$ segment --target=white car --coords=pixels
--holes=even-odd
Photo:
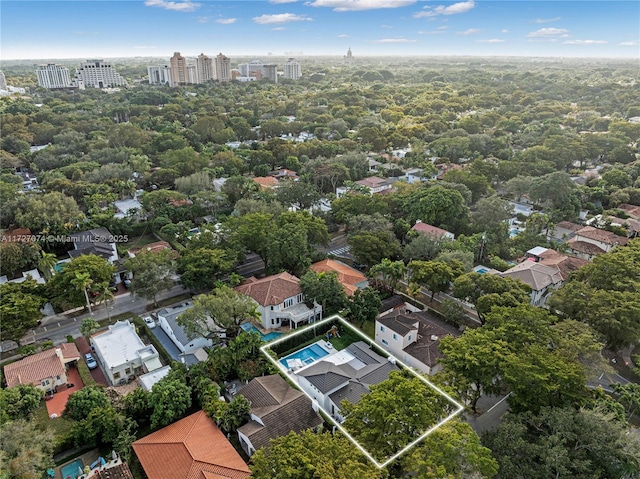
[[[156,327],[156,324],[154,320],[149,316],[146,316],[142,318],[143,320],[150,329],[152,329]]]

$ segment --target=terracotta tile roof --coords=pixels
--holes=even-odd
[[[567,245],[574,251],[580,253],[592,255],[606,253],[603,249],[592,243],[587,242],[578,240],[574,237],[567,241]]]
[[[159,253],[166,250],[172,250],[177,257],[179,253],[175,252],[169,243],[165,241],[156,241],[158,242],[151,243],[138,248],[129,249],[129,253],[135,255],[148,252],[153,253]]]
[[[256,177],[252,179],[263,189],[271,189],[276,187],[280,184],[276,178],[270,176],[268,177]]]
[[[601,242],[605,244],[612,245],[620,245],[625,246],[628,242],[628,238],[619,236],[611,232],[589,226],[586,226],[576,232],[576,236],[581,236],[584,238],[590,239]]]
[[[559,271],[563,280],[567,279],[570,273],[589,263],[589,262],[583,259],[562,254],[550,249],[540,254],[540,259],[539,264],[557,268]]]
[[[263,306],[277,305],[281,303],[286,299],[302,293],[299,283],[300,279],[286,272],[270,276],[260,279],[247,281],[233,290],[247,295]]]
[[[250,476],[250,469],[212,420],[202,410],[132,443],[133,448],[144,469],[148,479],[244,479]]]
[[[448,231],[423,222],[419,221],[411,228],[412,230],[423,234],[440,238],[444,237],[446,234],[450,233]]]
[[[24,241],[24,242],[28,241],[28,236],[31,236],[31,230],[28,228],[17,228],[12,230],[8,230],[2,234],[2,242],[20,242]]]
[[[7,386],[12,387],[21,384],[39,384],[44,379],[61,375],[65,373],[65,364],[74,360],[79,360],[81,356],[75,344],[71,343],[63,343],[57,348],[53,348],[27,357],[19,361],[6,365],[4,370]],[[61,350],[62,358],[58,357],[57,350]]]
[[[333,272],[337,273],[338,279],[347,294],[352,295],[358,288],[357,284],[362,284],[364,288],[368,283],[367,277],[357,270],[339,261],[327,259],[313,264],[311,268],[315,273],[328,272]]]
[[[301,392],[290,387],[280,375],[271,375],[254,379],[239,392],[251,402],[251,413],[259,418],[263,424],[254,420],[242,426],[238,431],[249,438],[253,447],[257,450],[268,445],[271,439],[285,435],[292,431],[297,433],[307,429],[312,429],[323,423],[323,419],[313,409],[310,399]]]
[[[367,187],[372,188],[378,187],[383,185],[387,183],[389,179],[379,178],[381,177],[372,176],[355,182],[356,184]]]
[[[573,223],[566,221],[562,221],[554,225],[557,227],[555,228],[560,228],[576,232],[582,228],[584,226],[578,225],[580,224]]]
[[[539,291],[548,286],[557,284],[562,281],[562,277],[557,267],[546,266],[531,260],[526,260],[499,275],[503,277],[509,277],[513,279],[518,279],[531,287],[534,291]]]
[[[622,210],[627,214],[632,217],[636,219],[640,219],[640,206],[633,205],[629,204],[623,204],[625,203],[618,205],[618,209]]]

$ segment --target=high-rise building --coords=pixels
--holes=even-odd
[[[172,86],[171,73],[171,67],[167,65],[162,66],[148,66],[148,76],[149,84],[167,84],[168,86]]]
[[[230,59],[221,53],[215,57],[215,70],[216,80],[222,82],[226,82],[231,80],[231,63]]]
[[[264,75],[263,62],[259,60],[253,60],[248,63],[239,64],[238,69],[240,72],[241,76],[246,77],[255,77],[259,79]]]
[[[110,63],[107,63],[102,60],[89,60],[80,64],[80,68],[76,70],[76,74],[71,82],[73,86],[80,86],[100,88],[122,86],[127,86],[126,80],[119,74],[116,71]]]
[[[44,88],[52,89],[61,88],[68,88],[70,84],[69,68],[56,64],[39,65],[36,71],[38,79],[38,85]]]
[[[263,66],[264,74],[264,78],[266,78],[275,83],[277,83],[277,65],[273,64],[264,64]]]
[[[213,59],[201,53],[196,59],[197,77],[197,83],[205,83],[214,80],[215,76],[214,71]]]
[[[284,65],[284,78],[294,80],[298,80],[302,76],[301,65],[299,61],[294,58],[289,58]]]
[[[170,58],[171,74],[171,82],[173,86],[185,85],[188,81],[187,63],[185,57],[181,56],[179,52],[174,52],[174,55]]]
[[[194,61],[190,60],[188,60],[187,65],[187,83],[190,84],[195,84],[199,83],[198,78],[197,66],[196,65]]]
[[[3,72],[1,70],[0,73],[0,90],[2,90],[6,91],[7,89],[7,85],[5,76]]]
[[[350,47],[349,46],[347,54],[344,57],[344,59],[346,63],[351,64],[353,60],[352,52]]]

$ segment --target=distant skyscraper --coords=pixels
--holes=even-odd
[[[298,80],[302,76],[301,65],[299,61],[293,58],[289,58],[284,65],[284,78],[294,80]]]
[[[346,63],[351,64],[353,60],[352,52],[350,46],[346,55],[347,56],[344,56]]]
[[[231,63],[230,59],[221,53],[215,57],[215,70],[216,80],[222,82],[226,82],[231,81]]]
[[[121,75],[116,72],[112,65],[101,60],[91,60],[83,62],[77,70],[71,85],[78,86],[101,88],[120,86],[126,86],[127,82]]]
[[[44,88],[52,89],[61,88],[68,88],[70,85],[69,69],[61,65],[53,64],[39,65],[36,71],[38,79],[38,85]]]
[[[168,86],[172,86],[171,75],[171,67],[166,65],[162,66],[148,66],[148,76],[149,84],[167,84]]]
[[[263,62],[259,60],[253,60],[248,63],[239,64],[238,69],[242,77],[257,77],[259,80],[264,75]]]
[[[264,74],[264,78],[268,78],[270,80],[275,83],[277,83],[277,65],[273,64],[264,64],[263,66]]]
[[[190,59],[187,63],[187,83],[191,84],[195,84],[199,83],[198,78],[197,65],[191,60]]]
[[[5,76],[3,72],[1,70],[0,73],[0,90],[7,90],[7,85]]]
[[[210,81],[214,79],[214,70],[213,59],[201,53],[196,59],[197,77],[197,83],[205,83]]]
[[[177,52],[176,51],[170,60],[171,70],[171,82],[173,86],[185,85],[188,81],[188,76],[186,59]]]

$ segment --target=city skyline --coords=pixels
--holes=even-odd
[[[214,57],[219,51],[228,56],[288,56],[294,50],[298,56],[344,55],[350,46],[355,56],[441,56],[445,55],[639,58],[640,3],[631,1],[598,2],[494,1],[425,2],[416,0],[281,0],[261,1],[129,0],[114,2],[84,1],[4,1],[2,8],[2,28],[0,57],[5,60],[135,57],[169,57],[175,50],[194,57],[203,52]]]

